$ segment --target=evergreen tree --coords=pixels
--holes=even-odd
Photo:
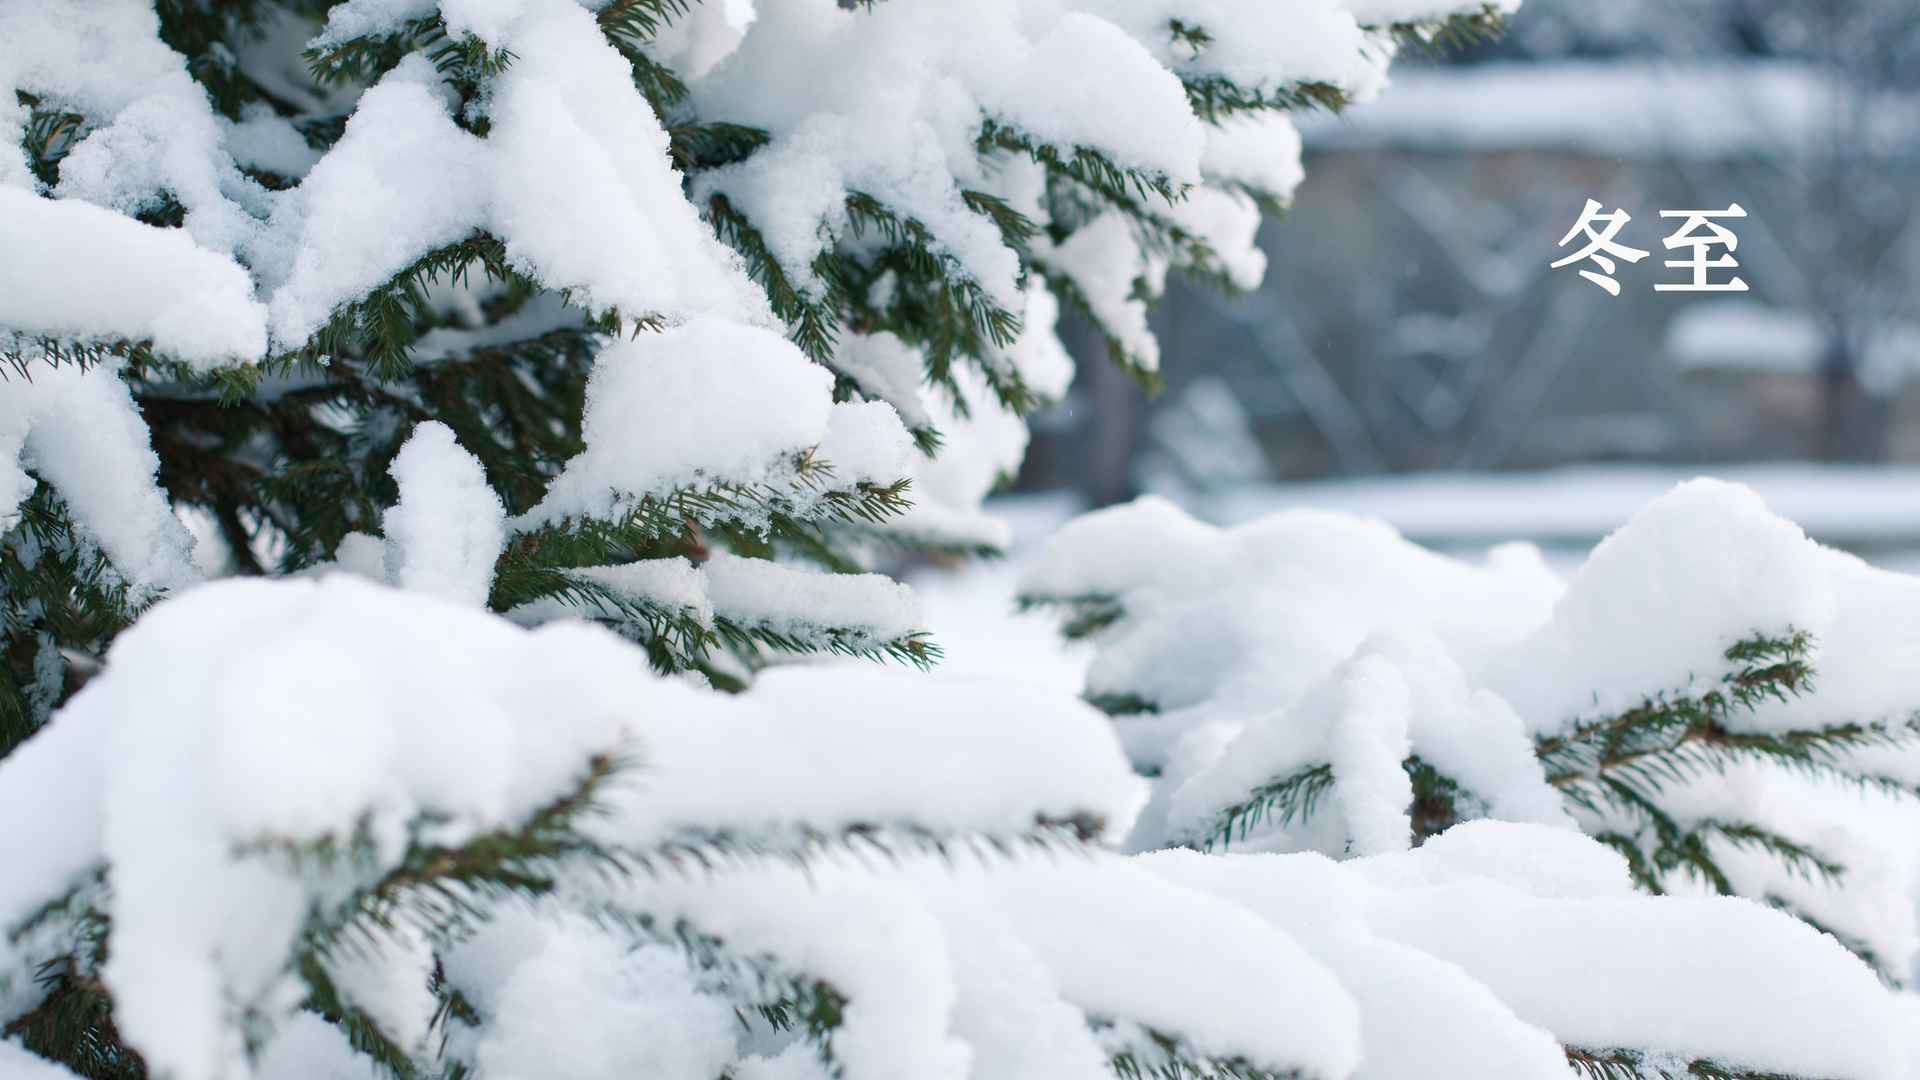
[[[1602,543],[1563,587],[1530,546],[1498,547],[1482,566],[1423,551],[1375,521],[1298,510],[1218,530],[1155,498],[1089,516],[1064,528],[1024,581],[1025,605],[1063,612],[1065,635],[1096,645],[1086,696],[1112,716],[1156,796],[1127,843],[1136,849],[1317,850],[1340,858],[1415,847],[1463,821],[1488,818],[1577,826],[1620,855],[1636,887],[1653,894],[1742,895],[1793,914],[1842,943],[1898,987],[1920,966],[1914,892],[1897,870],[1911,842],[1882,810],[1920,797],[1920,726],[1913,701],[1914,662],[1906,644],[1920,627],[1920,582],[1819,546],[1741,487],[1700,480],[1671,491]]]
[[[1603,1041],[1506,1001],[1578,1002],[1518,989],[1489,958],[1448,956],[1448,935],[1347,926],[1288,896],[1430,908],[1429,899],[1316,865],[1123,859],[1109,851],[1139,792],[1097,713],[1027,691],[836,667],[765,670],[783,654],[834,653],[927,666],[939,657],[906,590],[868,569],[891,548],[978,553],[1003,540],[978,503],[1024,449],[1019,415],[1060,395],[1072,371],[1050,329],[1060,301],[1084,307],[1141,379],[1158,370],[1144,308],[1171,269],[1243,286],[1259,277],[1252,230],[1299,176],[1286,110],[1341,106],[1375,91],[1398,42],[1487,32],[1500,7],[1431,0],[966,3],[688,0],[13,1],[0,14],[0,347],[12,369],[0,400],[0,809],[12,850],[0,894],[0,1076],[163,1077],[964,1077],[1560,1075],[1569,1044],[1680,1052],[1644,1014]],[[1895,1078],[1910,1060],[1897,1003],[1844,954],[1766,911],[1679,908],[1609,895],[1589,848],[1526,829],[1455,831],[1392,865],[1568,919],[1588,894],[1614,905],[1588,936],[1659,971],[1674,1000],[1748,1000],[1741,1028],[1702,1016],[1687,1045],[1748,1066]],[[1421,1002],[1467,1001],[1478,1042],[1384,1019]],[[1384,985],[1359,958],[1392,954],[1423,977]],[[1757,952],[1737,970],[1688,962],[1734,942]],[[1754,991],[1811,977],[1824,1007]],[[1842,1047],[1806,1050],[1836,1015],[1853,1026]],[[1564,940],[1546,921],[1515,919],[1540,949]]]

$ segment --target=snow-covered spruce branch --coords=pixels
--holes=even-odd
[[[1301,511],[1221,531],[1152,500],[1091,516],[1066,530],[1026,581],[1027,606],[1060,609],[1067,633],[1096,644],[1086,697],[1107,711],[1157,794],[1128,842],[1143,849],[1174,842],[1214,850],[1314,848],[1336,855],[1399,849],[1481,816],[1574,825],[1620,853],[1636,885],[1652,893],[1742,895],[1794,914],[1838,939],[1896,984],[1910,979],[1920,939],[1894,871],[1895,838],[1876,834],[1874,799],[1898,807],[1920,797],[1920,738],[1901,640],[1920,620],[1920,586],[1816,545],[1741,489],[1697,481],[1654,503],[1602,545],[1564,586],[1525,547],[1500,547],[1483,566],[1427,553],[1375,523]]]
[[[1635,896],[1625,860],[1570,830],[1469,821],[1419,846],[1356,859],[1113,852],[1145,794],[1099,712],[1041,691],[898,671],[773,665],[783,649],[934,658],[909,592],[868,572],[877,542],[981,552],[1005,542],[979,503],[1025,450],[1018,412],[1063,394],[1073,371],[1051,328],[1061,299],[1084,306],[1138,373],[1158,369],[1145,304],[1176,269],[1249,286],[1263,269],[1252,232],[1301,175],[1286,106],[1358,101],[1377,90],[1396,43],[1488,14],[1448,0],[905,2],[724,2],[505,0],[87,4],[0,5],[0,251],[0,325],[15,375],[0,398],[1,821],[40,823],[0,880],[0,1075],[46,1077],[669,1077],[678,1080],[1087,1080],[1121,1074],[1565,1080],[1571,1046],[1868,1080],[1912,1074],[1906,1008],[1842,949],[1788,916],[1737,900]],[[1420,758],[1484,798],[1496,792],[1424,746]],[[1701,813],[1751,846],[1800,841]],[[1750,625],[1826,627],[1796,609]],[[1345,805],[1347,757],[1327,797]]]

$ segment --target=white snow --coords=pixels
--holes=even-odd
[[[455,606],[338,577],[320,581],[232,581],[202,587],[155,608],[114,644],[105,670],[30,743],[0,766],[0,792],[36,788],[22,773],[46,755],[73,755],[57,773],[74,789],[43,806],[76,803],[69,835],[49,834],[23,852],[22,888],[57,890],[75,867],[103,857],[112,867],[113,948],[103,975],[114,996],[116,1024],[152,1066],[194,1075],[245,1075],[235,1006],[259,1008],[270,1025],[288,1006],[286,963],[311,902],[394,867],[422,814],[432,816],[423,841],[455,844],[477,831],[509,825],[573,787],[591,755],[617,752],[624,738],[620,691],[606,678],[638,667],[610,636],[574,624],[529,633]],[[296,866],[250,844],[346,839],[358,830],[370,846],[365,859]]]
[[[435,420],[418,424],[389,467],[401,493],[398,503],[382,516],[387,541],[385,559],[388,580],[402,588],[421,591],[458,603],[484,608],[491,588],[495,563],[505,542],[505,511],[497,494],[489,487],[479,461],[458,445],[452,430]]]
[[[630,66],[604,38],[591,13],[570,0],[519,0],[496,7],[518,11],[510,21],[500,12],[497,45],[514,52],[515,60],[497,81],[487,108],[492,127],[486,143],[493,155],[494,226],[506,240],[511,261],[551,287],[571,290],[582,305],[634,317],[652,314],[681,318],[712,313],[766,326],[773,323],[763,295],[682,194],[680,178],[669,163],[667,134],[635,86]]]
[[[21,338],[44,337],[85,342],[116,338],[151,342],[156,349],[203,367],[258,357],[266,349],[266,310],[254,299],[247,273],[225,254],[202,247],[186,232],[153,227],[78,200],[42,198],[17,188],[0,186],[0,247],[17,254],[0,266],[0,331],[15,340],[0,342],[15,347]],[[102,250],[115,253],[112,259],[100,259]]]
[[[1203,173],[1210,178],[1243,186],[1287,202],[1304,177],[1301,137],[1291,116],[1285,113],[1255,113],[1226,119],[1220,125],[1210,128],[1201,163]]]
[[[488,159],[485,143],[455,125],[440,94],[435,70],[423,56],[410,56],[362,96],[340,140],[312,168],[305,180],[275,206],[274,228],[288,237],[292,253],[287,276],[272,293],[272,331],[277,345],[294,348],[324,326],[336,308],[369,292],[432,250],[466,238],[486,221]]]
[[[702,628],[711,628],[714,614],[703,573],[684,558],[640,560],[624,564],[575,568],[568,572],[594,582],[626,601],[649,604],[691,617]],[[555,599],[547,598],[513,609],[508,616],[530,626],[560,618],[578,617],[582,614],[579,609]],[[617,612],[601,612],[609,618]]]
[[[1091,694],[1142,698],[1160,711],[1114,721],[1137,766],[1158,770],[1153,797],[1127,842],[1137,850],[1172,842],[1220,842],[1233,811],[1261,785],[1330,763],[1332,792],[1308,822],[1237,821],[1235,846],[1368,853],[1407,845],[1411,794],[1400,762],[1411,753],[1464,786],[1484,814],[1563,827],[1575,823],[1534,753],[1534,741],[1584,719],[1612,716],[1654,697],[1724,691],[1728,646],[1757,634],[1811,633],[1812,692],[1726,715],[1730,730],[1772,732],[1849,723],[1906,723],[1920,666],[1920,583],[1819,545],[1741,486],[1700,479],[1677,487],[1636,514],[1562,583],[1526,544],[1494,549],[1481,565],[1420,550],[1377,521],[1297,509],[1224,530],[1203,524],[1152,498],[1084,517],[1061,530],[1025,569],[1022,591],[1034,596],[1112,598],[1126,616],[1096,636],[1086,684]],[[1668,810],[1686,822],[1754,821],[1860,868],[1842,887],[1800,880],[1778,862],[1716,842],[1746,894],[1786,897],[1875,949],[1890,971],[1903,972],[1920,949],[1915,916],[1920,869],[1904,839],[1917,810],[1896,799],[1843,794],[1839,785],[1751,772],[1674,786]],[[1910,747],[1861,757],[1848,765],[1911,783],[1920,770]],[[1584,825],[1615,826],[1583,811]]]
[[[829,467],[836,486],[843,487],[861,483],[886,487],[909,475],[915,461],[919,459],[911,437],[894,408],[888,402],[838,402],[830,409],[827,432],[815,450],[815,461]]]
[[[1031,687],[865,667],[780,667],[761,673],[750,691],[736,698],[665,681],[649,684],[654,703],[635,728],[647,768],[617,799],[599,834],[639,847],[708,832],[777,840],[801,829],[833,834],[854,827],[919,827],[1009,836],[1032,828],[1040,818],[1061,821],[1082,816],[1111,834],[1123,828],[1140,798],[1140,785],[1122,760],[1101,715],[1068,694]]]
[[[139,597],[192,583],[200,577],[193,561],[194,539],[174,513],[155,479],[160,462],[151,448],[151,437],[124,382],[111,366],[85,370],[69,363],[60,367],[34,366],[30,379],[15,373],[0,396],[0,532],[18,522],[18,506],[33,491],[29,471],[56,488],[85,540],[97,546]]]
[[[845,631],[847,645],[856,648],[880,647],[923,629],[919,605],[910,588],[880,574],[834,574],[804,570],[761,559],[745,558],[717,551],[701,566],[714,613],[748,627],[761,627],[785,636],[806,639],[828,630]]]
[[[61,1067],[48,1062],[25,1050],[16,1042],[11,1039],[0,1041],[0,1080],[72,1080],[76,1075]]]
[[[566,1076],[589,1080],[623,1080],[634,1077],[708,1077],[721,1075],[734,1053],[739,1024],[728,1002],[698,990],[684,953],[665,945],[632,947],[584,917],[546,909],[509,909],[451,952],[446,963],[449,982],[468,996],[487,1019],[484,1029],[452,1049],[483,1075],[507,1077]]]
[[[1481,821],[1457,827],[1414,851],[1334,863],[1314,854],[1221,856],[1169,851],[1137,860],[1174,880],[1235,899],[1298,935],[1360,1000],[1364,1077],[1478,1078],[1500,1062],[1498,1076],[1563,1077],[1567,1066],[1540,1032],[1588,1049],[1630,1047],[1746,1068],[1802,1075],[1899,1077],[1914,1064],[1901,1002],[1832,939],[1761,905],[1738,899],[1678,899],[1630,895],[1624,863],[1592,841],[1558,830]]]
[[[586,450],[567,464],[540,504],[519,521],[536,526],[571,517],[615,518],[643,498],[658,498],[678,488],[723,484],[750,487],[777,483],[792,472],[792,459],[825,439],[832,409],[832,376],[777,333],[715,319],[698,319],[678,327],[613,344],[601,352],[588,385],[583,427]],[[730,433],[724,441],[710,437],[716,430]]]

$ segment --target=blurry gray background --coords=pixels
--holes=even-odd
[[[1227,519],[1306,496],[1291,485],[1319,479],[1312,500],[1383,513],[1411,533],[1440,541],[1506,534],[1591,539],[1589,524],[1531,520],[1544,514],[1605,519],[1615,487],[1621,515],[1677,477],[1704,471],[1749,478],[1782,509],[1841,543],[1920,537],[1920,470],[1862,467],[1920,461],[1920,226],[1920,1],[1892,0],[1529,0],[1499,42],[1461,54],[1404,57],[1384,98],[1341,115],[1303,118],[1308,174],[1291,211],[1263,229],[1271,266],[1263,289],[1239,298],[1175,282],[1157,312],[1168,389],[1150,401],[1101,359],[1097,339],[1080,323],[1062,328],[1082,367],[1070,401],[1039,422],[1022,489],[1074,491],[1095,504],[1161,491]],[[1659,242],[1679,225],[1660,210],[1721,209],[1737,201],[1750,216],[1733,222],[1747,294],[1655,292],[1653,284],[1684,279]],[[1654,254],[1617,272],[1618,298],[1551,263],[1588,197],[1634,215],[1620,239]],[[1411,508],[1421,499],[1459,504],[1423,519]]]

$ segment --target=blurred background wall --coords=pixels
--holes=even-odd
[[[1166,391],[1150,400],[1102,359],[1096,336],[1071,321],[1063,328],[1082,365],[1071,399],[1040,422],[1021,488],[1073,491],[1098,504],[1153,490],[1212,507],[1219,518],[1292,497],[1287,485],[1331,477],[1354,482],[1318,488],[1320,499],[1375,496],[1403,516],[1411,492],[1449,477],[1456,495],[1503,484],[1523,503],[1565,486],[1544,470],[1599,463],[1640,469],[1655,493],[1669,474],[1736,470],[1752,463],[1824,463],[1794,471],[1747,469],[1778,487],[1862,484],[1860,467],[1920,460],[1920,224],[1920,0],[1529,0],[1500,42],[1469,52],[1401,61],[1386,97],[1343,114],[1303,120],[1308,175],[1291,211],[1263,230],[1271,270],[1258,293],[1235,297],[1175,282],[1154,317],[1166,358]],[[1721,209],[1738,201],[1749,216],[1733,222],[1747,294],[1656,292],[1653,284],[1684,279],[1659,242],[1677,227],[1660,210]],[[1617,271],[1618,298],[1550,263],[1589,197],[1634,215],[1620,239],[1654,255]],[[1920,538],[1920,471],[1876,470],[1862,499],[1908,498],[1914,509],[1898,528]],[[1641,474],[1619,469],[1579,474],[1593,481]]]

